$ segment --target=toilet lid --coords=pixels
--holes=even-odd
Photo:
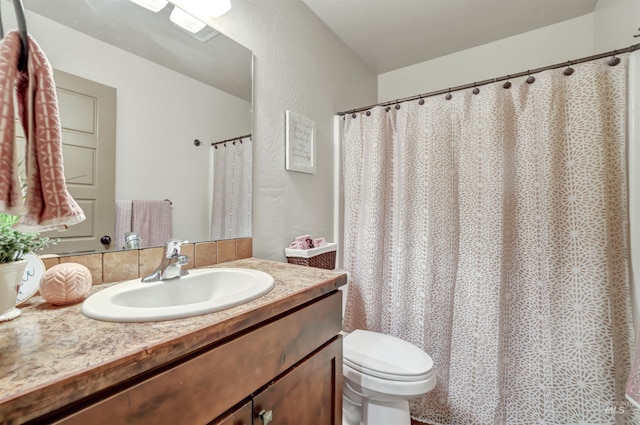
[[[433,362],[430,356],[414,345],[396,337],[363,330],[355,330],[344,338],[343,347],[343,360],[346,365],[365,374],[382,378],[401,381],[416,381],[426,379],[432,375]]]

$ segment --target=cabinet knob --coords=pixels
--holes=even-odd
[[[273,419],[273,415],[272,410],[263,410],[258,414],[260,421],[261,421],[263,425],[266,425],[270,423]]]

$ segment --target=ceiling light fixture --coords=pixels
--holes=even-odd
[[[206,25],[206,24],[188,13],[175,6],[170,16],[170,20],[177,25],[192,33],[196,33],[202,30]]]
[[[158,12],[164,8],[168,4],[168,0],[129,0],[138,5],[154,12]]]
[[[200,0],[182,0],[178,1],[172,0],[171,2],[194,16],[197,16],[203,19],[220,17],[231,9],[231,4],[230,0],[208,0],[204,1]]]
[[[209,7],[209,15],[214,18],[221,16],[227,12],[231,9],[231,5],[230,0],[216,0],[212,1]]]

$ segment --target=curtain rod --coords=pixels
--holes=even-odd
[[[574,60],[570,60],[565,62],[525,71],[514,74],[510,74],[500,77],[448,88],[403,98],[392,101],[388,101],[337,113],[337,115],[341,116],[369,110],[377,106],[387,106],[438,95],[467,89],[516,78],[521,77],[551,69],[556,69],[581,63],[588,62],[608,57],[613,56],[608,65],[614,66],[618,64],[620,60],[616,55],[627,53],[640,49],[640,44],[636,44],[626,48],[614,50]]]
[[[246,134],[248,135],[245,135],[228,139],[222,141],[216,142],[211,143],[211,146],[216,146],[216,145],[228,142],[232,142],[240,140],[246,138],[250,138],[251,136],[251,134]]]
[[[236,141],[251,137],[251,133],[246,135],[240,136],[220,141],[216,142],[213,142],[209,145],[214,146],[215,146],[219,144]],[[199,144],[203,143],[198,139],[195,139],[193,142],[196,147],[201,145]]]

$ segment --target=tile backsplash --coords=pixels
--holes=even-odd
[[[82,264],[88,268],[92,275],[93,284],[107,283],[133,279],[147,275],[154,271],[161,261],[164,249],[160,247],[97,253],[58,256],[54,255],[45,255],[41,257],[47,269],[60,263],[71,262]],[[236,239],[190,243],[182,246],[181,254],[188,257],[189,261],[185,268],[199,268],[239,259],[252,257],[252,238]]]

